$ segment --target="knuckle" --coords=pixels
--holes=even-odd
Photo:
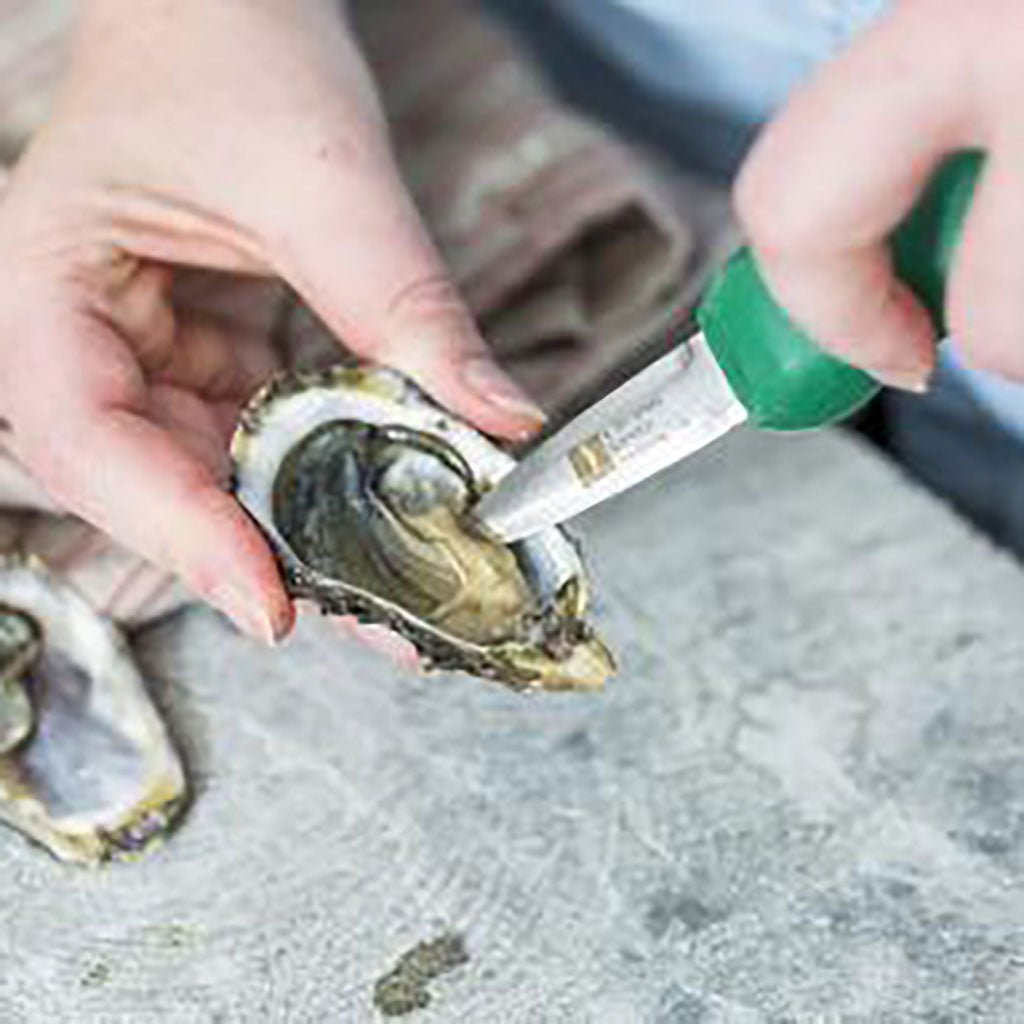
[[[442,352],[467,351],[474,349],[480,344],[475,326],[453,282],[443,273],[432,273],[411,280],[393,291],[382,320],[382,330],[373,354],[375,358],[387,360],[396,356],[401,348],[402,359],[414,358],[414,353],[409,351],[410,343],[419,347],[423,356],[437,355]]]
[[[438,271],[412,279],[397,288],[388,302],[387,311],[389,319],[399,322],[407,321],[444,320],[456,317],[465,317],[466,313],[456,287],[448,276]]]

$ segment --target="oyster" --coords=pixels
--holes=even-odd
[[[0,560],[0,817],[65,860],[92,863],[139,853],[168,828],[184,801],[185,781],[181,765],[118,628],[91,609],[77,593],[48,574],[38,563],[9,558]]]
[[[481,493],[514,465],[513,459],[478,432],[439,408],[406,378],[385,368],[337,368],[318,373],[285,375],[269,383],[244,411],[232,444],[236,495],[266,534],[278,556],[290,593],[315,600],[323,611],[387,625],[414,643],[425,665],[460,670],[501,681],[517,689],[591,689],[601,687],[615,667],[610,653],[583,618],[588,602],[586,580],[577,550],[561,530],[553,529],[507,547],[484,534],[467,514]]]

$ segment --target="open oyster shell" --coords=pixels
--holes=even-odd
[[[315,600],[324,612],[386,625],[413,642],[426,666],[460,670],[501,681],[517,689],[592,689],[601,687],[615,667],[610,653],[583,618],[588,603],[586,578],[577,550],[561,530],[553,529],[508,547],[484,535],[466,514],[479,495],[514,465],[513,459],[478,432],[439,408],[406,378],[386,369],[338,367],[324,372],[283,375],[266,386],[244,411],[232,445],[237,496],[266,534],[278,556],[290,593]]]
[[[181,765],[118,627],[94,611],[77,593],[31,560],[0,558],[0,818],[43,845],[62,860],[90,863],[137,855],[167,830],[184,801],[186,783]]]

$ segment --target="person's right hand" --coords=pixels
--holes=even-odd
[[[1020,300],[1024,253],[1024,120],[1020,102],[1024,80],[1019,41],[1024,33],[1024,5],[1015,0],[963,3],[952,0],[897,0],[877,23],[799,89],[758,140],[736,184],[736,205],[770,289],[795,319],[822,345],[891,386],[924,392],[934,368],[936,331],[923,306],[895,275],[887,239],[912,208],[943,159],[961,149],[984,149],[987,158],[952,265],[946,292],[946,320],[968,363],[1024,381],[1024,305]]]
[[[0,208],[0,409],[19,457],[57,501],[158,564],[173,570],[249,633],[271,641],[287,631],[293,614],[268,547],[240,507],[224,490],[228,436],[241,404],[266,368],[249,365],[214,322],[175,316],[170,297],[175,265],[284,277],[348,346],[365,357],[403,369],[450,409],[491,433],[512,438],[534,430],[542,416],[495,366],[448,278],[397,175],[369,75],[332,0],[92,0],[83,6],[70,72],[51,120],[19,163]]]

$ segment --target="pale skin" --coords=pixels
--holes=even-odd
[[[240,404],[258,383],[262,367],[247,365],[212,323],[175,319],[167,301],[174,265],[283,277],[342,339],[362,356],[402,368],[447,406],[489,433],[515,439],[537,428],[541,414],[494,365],[397,175],[369,76],[333,0],[92,0],[84,5],[72,65],[54,114],[18,165],[0,209],[0,405],[18,455],[54,499],[183,579],[251,635],[270,641],[287,633],[294,615],[265,542],[223,487],[227,469],[227,439]]]
[[[178,267],[200,267],[286,279],[350,348],[409,373],[441,402],[489,434],[518,439],[538,428],[541,413],[494,365],[399,179],[368,73],[333,0],[84,0],[72,65],[54,114],[18,165],[0,210],[0,411],[11,426],[10,441],[31,473],[55,500],[182,578],[247,632],[269,642],[287,633],[294,614],[264,540],[224,489],[229,432],[239,407],[267,371],[206,321],[173,316],[167,294]],[[950,290],[950,320],[960,340],[978,365],[1024,375],[1016,248],[1024,237],[1019,62],[1013,48],[1024,27],[1016,0],[903,0],[889,17],[801,91],[763,135],[739,180],[736,203],[774,292],[818,341],[890,383],[919,390],[933,365],[931,329],[916,303],[892,280],[882,245],[944,153],[971,144],[990,150],[989,168],[969,223]]]
[[[935,363],[935,333],[919,303],[893,277],[883,241],[906,214],[942,157],[959,149],[979,147],[988,153],[986,169],[970,210],[947,290],[947,321],[967,360],[976,367],[1024,378],[1024,305],[1021,283],[1024,266],[1024,69],[1018,48],[1024,27],[1024,7],[1016,0],[900,0],[885,17],[797,93],[759,139],[738,181],[735,202],[771,289],[787,309],[822,345],[895,387],[924,391]]]

